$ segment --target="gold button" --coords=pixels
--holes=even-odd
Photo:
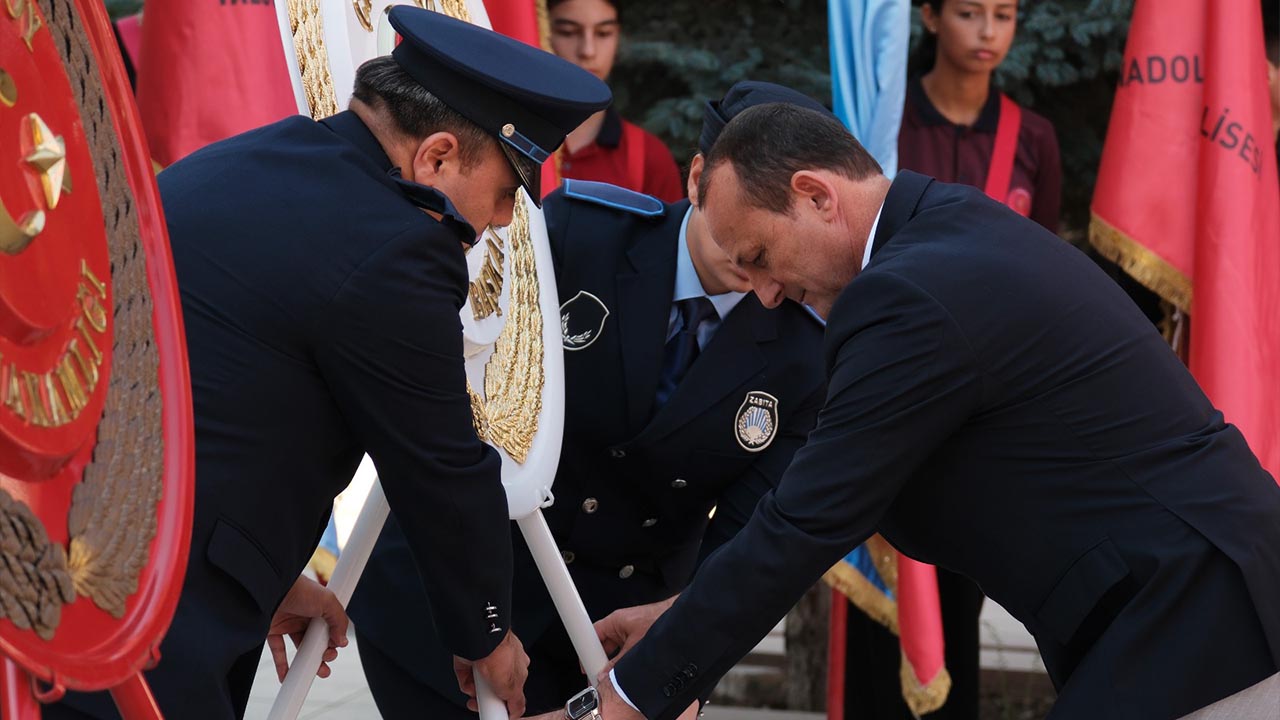
[[[620,570],[618,574],[620,579],[626,579],[630,577],[634,574],[634,565],[624,565]]]
[[[509,137],[513,136],[515,132],[515,128],[513,124],[507,123],[502,126],[501,132],[504,137]]]
[[[571,564],[575,558],[575,554],[571,551],[561,551],[563,561],[567,564]]]
[[[583,501],[582,506],[583,513],[591,514],[597,511],[599,504],[595,498],[588,498]]]

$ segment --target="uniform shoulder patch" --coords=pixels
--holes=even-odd
[[[665,204],[657,198],[617,186],[601,182],[565,179],[563,183],[563,192],[566,197],[576,200],[592,203],[649,218],[660,217],[665,214]]]

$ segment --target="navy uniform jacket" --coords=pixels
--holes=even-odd
[[[653,412],[674,289],[678,238],[688,201],[666,206],[652,198],[630,194],[628,202],[648,205],[648,215],[566,197],[562,188],[548,197],[544,205],[567,339],[565,356],[566,402],[564,445],[553,489],[556,503],[544,512],[592,619],[598,619],[615,609],[665,599],[683,589],[700,556],[734,535],[750,515],[760,497],[773,487],[814,424],[825,381],[821,365],[821,325],[802,307],[789,303],[774,311],[766,310],[753,294],[745,296],[723,321],[660,413]],[[457,694],[447,655],[435,658],[423,646],[434,642],[426,619],[412,629],[403,620],[421,612],[420,590],[415,597],[401,540],[389,523],[364,574],[350,609],[362,643],[370,642],[440,693]],[[517,538],[514,630],[527,647],[560,622],[530,556]],[[777,399],[777,422],[768,446],[751,452],[738,442],[736,425],[748,393],[765,392]],[[527,692],[533,703],[545,669],[534,658]],[[580,691],[576,659],[569,666]]]
[[[870,264],[845,289],[831,311],[824,344],[830,389],[816,428],[772,495],[766,496],[745,528],[702,566],[695,581],[616,668],[619,685],[649,718],[672,718],[744,655],[829,566],[877,529],[906,555],[966,574],[1031,630],[1060,695],[1052,718],[1178,718],[1263,679],[1280,668],[1280,489],[1139,311],[1084,255],[975,190],[902,171],[893,183],[882,211]]]
[[[192,540],[184,590],[158,669],[147,675],[170,717],[231,717],[225,699],[201,693],[201,683],[221,684],[241,655],[260,652],[273,612],[314,551],[336,495],[349,482],[364,452],[373,458],[385,491],[409,536],[435,612],[446,619],[444,643],[455,653],[477,659],[492,651],[509,625],[511,548],[499,457],[474,434],[465,383],[459,310],[466,294],[467,275],[461,243],[472,231],[450,214],[442,224],[414,207],[388,173],[392,165],[361,121],[348,111],[320,123],[297,116],[213,145],[166,169],[159,178],[182,300],[195,410],[196,490]]]

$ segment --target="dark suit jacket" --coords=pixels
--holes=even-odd
[[[157,670],[147,674],[169,717],[227,717],[226,702],[196,688],[222,683],[239,655],[260,651],[272,613],[311,557],[336,494],[348,483],[363,453],[372,455],[388,499],[407,531],[434,610],[444,619],[444,643],[455,653],[474,658],[489,654],[509,625],[511,548],[498,456],[474,434],[464,375],[459,313],[468,280],[460,242],[470,231],[455,220],[439,223],[410,203],[387,172],[392,166],[364,125],[351,113],[319,122],[297,116],[213,145],[173,165],[159,176],[182,299],[195,412],[196,500],[186,585]],[[230,689],[242,708],[248,685]],[[499,607],[497,620],[486,619],[489,602]]]
[[[763,494],[773,487],[812,427],[823,395],[820,323],[801,307],[789,303],[775,311],[765,310],[753,294],[743,298],[724,321],[662,410],[652,413],[675,284],[677,239],[688,201],[671,205],[656,219],[569,198],[557,190],[544,204],[565,327],[597,331],[587,346],[565,351],[566,403],[564,444],[554,487],[555,505],[543,511],[593,620],[619,608],[664,599],[684,588],[700,556],[737,533]],[[388,525],[371,559],[350,608],[362,642],[371,642],[436,691],[458,695],[446,653],[430,660],[427,643],[434,644],[395,527]],[[528,648],[550,630],[563,631],[524,543],[517,538],[515,631]],[[736,420],[749,391],[767,392],[778,400],[778,420],[771,443],[757,451],[748,451],[737,440]],[[567,682],[578,690],[583,687],[575,658],[552,667],[535,656],[527,692],[532,701],[545,694],[550,708],[568,698],[539,688]],[[581,304],[580,293],[589,293],[604,305]],[[416,614],[424,621],[407,628],[406,619]]]
[[[817,426],[774,492],[764,499],[745,528],[702,566],[692,586],[616,668],[620,686],[652,718],[672,718],[745,654],[830,565],[877,529],[911,557],[968,575],[1032,631],[1060,695],[1054,718],[1176,718],[1274,674],[1280,660],[1280,487],[1259,465],[1240,433],[1213,408],[1182,365],[1132,303],[1077,250],[974,190],[903,171],[893,183],[884,206],[869,266],[850,282],[831,311],[825,345],[830,389]]]

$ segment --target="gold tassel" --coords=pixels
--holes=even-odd
[[[1114,262],[1123,270],[1144,286],[1183,312],[1189,314],[1193,295],[1192,281],[1187,276],[1150,250],[1104,220],[1094,212],[1089,229],[1089,241],[1101,255]]]
[[[903,654],[900,667],[900,675],[903,697],[912,713],[917,717],[934,711],[945,705],[952,682],[948,672],[944,666],[927,684],[921,685],[907,657]]]

